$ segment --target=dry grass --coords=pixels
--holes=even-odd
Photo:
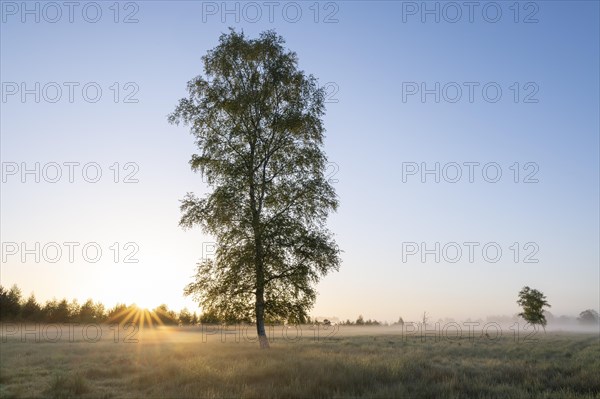
[[[264,398],[329,397],[518,398],[529,397],[552,398],[600,398],[600,347],[597,334],[581,334],[549,333],[534,343],[515,342],[510,338],[449,341],[403,337],[386,329],[382,335],[360,335],[360,330],[341,331],[335,336],[317,341],[311,336],[292,342],[276,338],[270,351],[260,351],[256,343],[234,341],[233,336],[227,336],[227,343],[221,343],[218,336],[211,336],[205,344],[199,329],[165,328],[140,332],[137,343],[123,343],[123,335],[114,343],[114,331],[105,327],[103,337],[99,342],[91,343],[76,337],[72,343],[66,336],[59,343],[22,341],[15,336],[1,343],[0,398],[141,398],[218,398],[227,397]]]

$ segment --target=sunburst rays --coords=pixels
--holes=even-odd
[[[151,311],[147,309],[138,307],[137,305],[131,305],[126,307],[114,314],[109,318],[108,323],[117,323],[120,325],[131,323],[137,326],[141,329],[163,326],[164,324],[160,316],[157,311],[160,313],[160,308],[156,311]]]

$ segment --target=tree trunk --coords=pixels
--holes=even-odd
[[[262,244],[260,239],[256,239],[256,257],[255,261],[256,273],[256,301],[255,305],[256,313],[256,321],[257,331],[260,347],[262,349],[267,349],[270,347],[265,329],[264,317],[265,313],[264,290],[265,283],[264,282],[264,269],[262,249]]]
[[[259,199],[259,203],[257,203],[255,188],[254,170],[251,168],[249,171],[250,179],[249,190],[251,213],[252,211],[252,225],[254,234],[255,254],[256,292],[256,301],[255,305],[257,333],[260,346],[261,349],[269,349],[270,347],[266,333],[264,319],[265,312],[264,291],[265,286],[264,269],[264,258],[261,233],[260,212],[262,205],[262,198]],[[251,159],[254,160],[255,142],[250,142]],[[264,183],[264,174],[263,176],[263,185]]]
[[[255,255],[256,287],[256,305],[255,303],[257,332],[261,350],[262,349],[267,349],[270,347],[266,333],[264,319],[265,311],[264,290],[265,286],[264,269],[264,263],[261,238],[260,237],[260,229],[257,227],[255,229],[255,239],[256,251]],[[254,226],[258,226],[258,222],[256,222]]]
[[[262,290],[257,290],[256,299],[256,319],[257,333],[260,346],[261,349],[269,349],[270,347],[267,335],[266,335],[264,319],[264,296]]]

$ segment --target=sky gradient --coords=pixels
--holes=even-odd
[[[122,301],[152,308],[163,302],[174,308],[196,308],[182,293],[201,257],[210,256],[211,238],[197,229],[185,231],[178,227],[179,201],[189,190],[201,195],[209,189],[187,164],[195,148],[187,127],[168,125],[166,117],[186,93],[186,81],[203,72],[201,58],[231,26],[252,37],[273,28],[298,55],[300,68],[316,76],[328,92],[325,149],[341,205],[328,222],[343,252],[341,270],[322,279],[313,315],[356,319],[357,314],[380,320],[416,320],[424,310],[434,318],[474,318],[517,313],[517,292],[526,284],[545,293],[555,315],[575,315],[587,308],[599,309],[599,217],[599,2],[588,1],[492,2],[474,2],[471,10],[461,3],[423,2],[259,2],[251,3],[183,1],[150,1],[119,3],[118,16],[112,3],[79,2],[74,9],[45,7],[43,2],[2,2],[1,69],[2,246],[1,285],[18,284],[27,296],[32,291],[42,301],[55,297],[100,300],[109,306]],[[31,250],[39,243],[39,263],[33,253],[22,259],[22,242]],[[439,263],[433,253],[422,258],[422,249],[435,249],[438,242]],[[63,256],[53,263],[55,246],[58,242]],[[66,242],[73,242],[74,258],[70,263]],[[97,246],[103,250],[98,262],[92,263]],[[39,173],[22,174],[24,167],[34,170],[39,162]],[[81,248],[90,243],[87,261]],[[503,252],[496,262],[496,248]]]

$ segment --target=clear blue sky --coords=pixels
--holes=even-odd
[[[341,206],[329,224],[344,252],[341,272],[329,275],[318,285],[320,295],[312,314],[354,319],[358,314],[382,320],[417,319],[424,309],[434,318],[472,318],[517,313],[516,295],[525,284],[545,292],[555,314],[575,315],[586,308],[599,308],[599,2],[587,1],[491,2],[476,2],[471,11],[462,3],[428,2],[424,11],[422,2],[283,2],[229,3],[193,1],[120,3],[118,16],[112,2],[93,4],[81,1],[71,10],[63,5],[58,9],[36,2],[21,3],[3,1],[1,31],[1,153],[4,177],[1,196],[3,257],[1,267],[2,286],[19,285],[27,296],[33,290],[40,300],[64,296],[81,300],[91,297],[111,305],[120,301],[154,307],[163,301],[175,308],[194,305],[181,294],[210,239],[198,230],[183,232],[178,226],[178,201],[188,191],[207,192],[200,176],[191,172],[187,162],[195,149],[187,128],[168,125],[166,117],[185,93],[186,81],[203,72],[200,57],[217,44],[218,36],[231,26],[253,37],[267,29],[275,29],[298,55],[302,69],[315,75],[331,94],[325,121],[327,136],[325,145]],[[97,263],[84,260],[81,249],[86,243],[96,243],[103,253]],[[432,250],[439,241],[440,263],[432,255],[410,254],[413,242]],[[40,242],[40,263],[31,255],[14,254],[13,242],[31,249]],[[429,173],[421,182],[421,166],[431,169],[440,164],[440,183]],[[495,264],[483,257],[482,248],[488,242],[489,260],[498,246],[503,254]],[[88,164],[86,179],[94,180],[97,165],[103,174],[97,183],[87,182],[82,175],[83,164]],[[32,170],[40,162],[40,183],[33,174],[22,176],[23,165]],[[55,255],[51,242],[59,243],[63,252],[57,263],[49,262]],[[486,179],[493,180],[498,166],[503,173],[497,183],[486,182],[481,171],[486,163]],[[65,242],[78,242],[71,264]],[[52,184],[55,162],[61,165],[62,177]],[[70,184],[66,162],[78,162]],[[136,250],[137,263],[124,263],[124,257]],[[474,242],[474,260],[470,262],[466,242]],[[462,179],[452,184],[457,165],[461,165]],[[469,162],[475,162],[473,182],[469,182]],[[456,246],[457,242],[463,254],[454,264]],[[417,175],[402,175],[417,164]],[[515,242],[519,243],[519,262],[515,262]],[[531,253],[537,264],[523,261]],[[93,103],[98,86],[103,94]],[[520,172],[515,184],[515,161]],[[538,183],[523,183],[527,176]]]

